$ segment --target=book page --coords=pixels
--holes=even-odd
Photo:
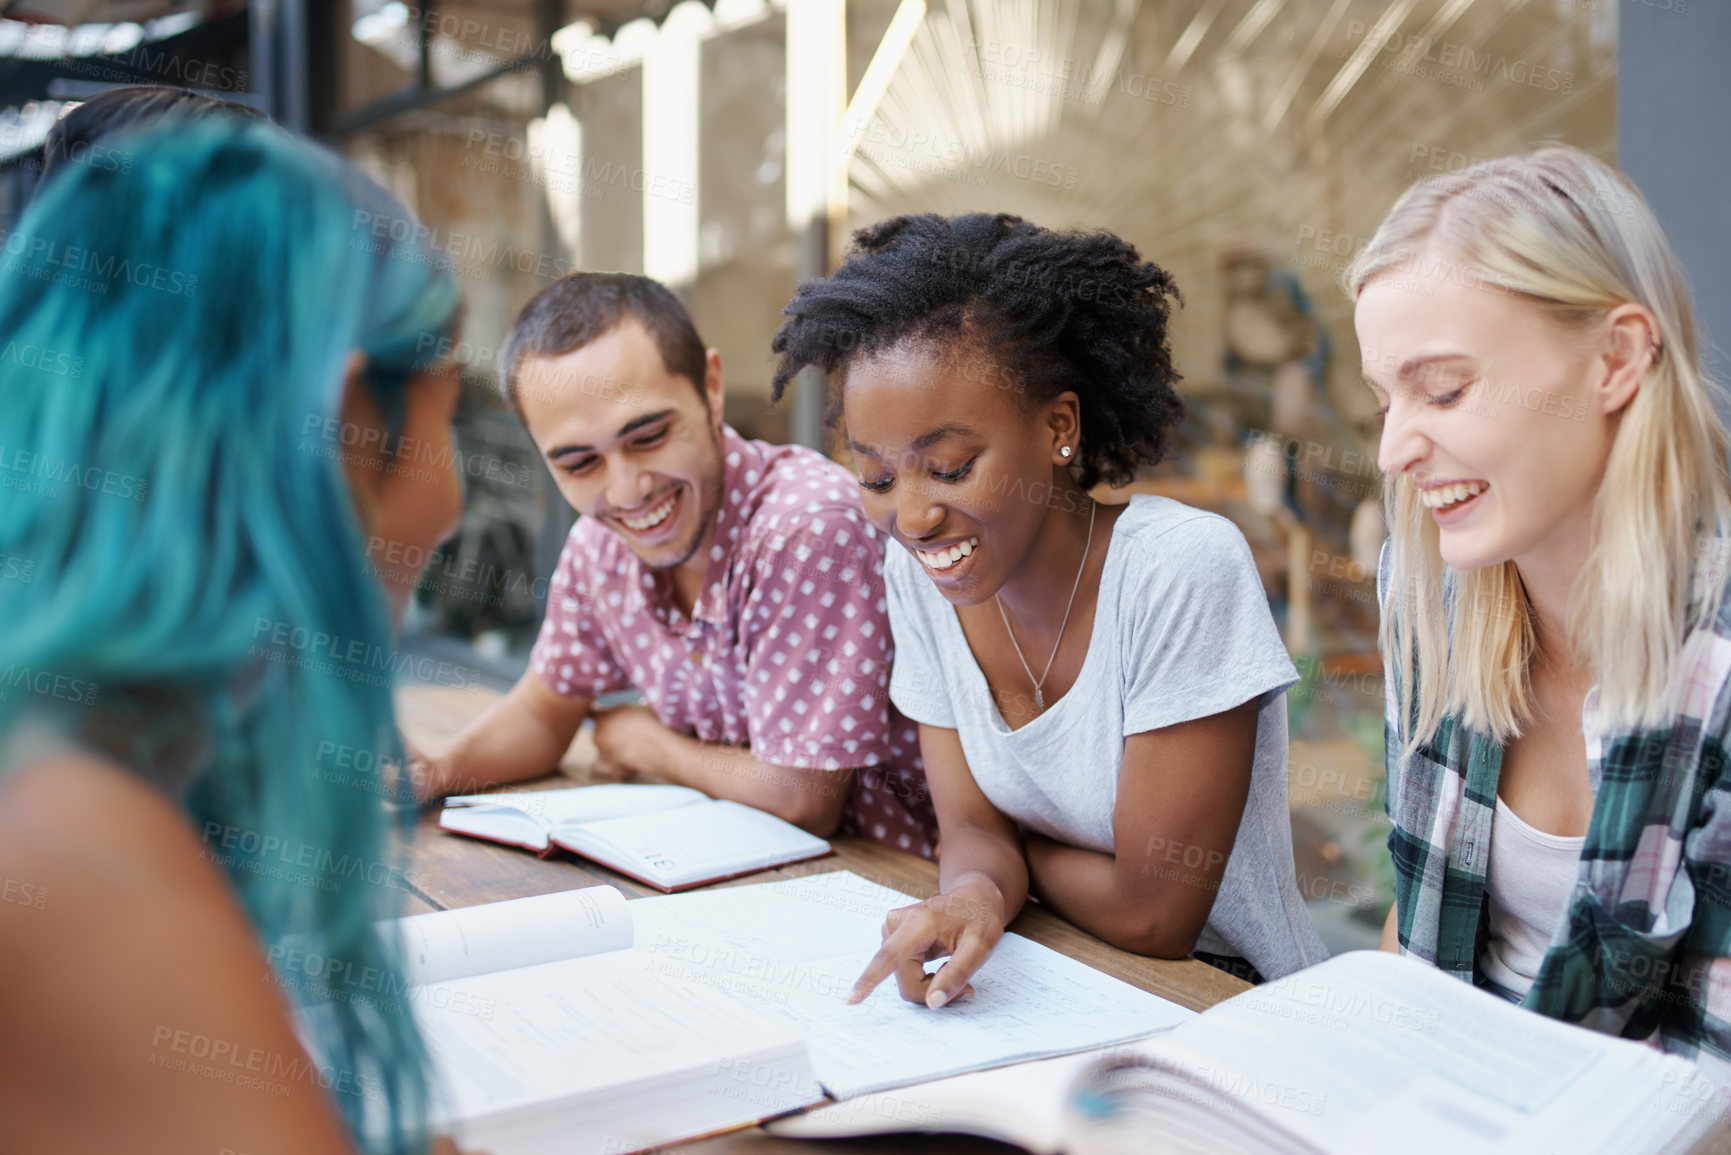
[[[683,1072],[688,1094],[749,1076],[730,1065],[741,1055],[798,1055],[802,1044],[782,1025],[710,989],[658,974],[637,952],[613,952],[416,988],[411,1003],[434,1066],[441,1120],[484,1120],[546,1103],[591,1099],[591,1113],[624,1095],[644,1096]],[[822,1097],[806,1070],[804,1080],[785,1078],[761,1104],[759,1115],[792,1109]]]
[[[974,1072],[902,1088],[857,1096],[767,1124],[766,1129],[781,1137],[806,1139],[837,1138],[894,1132],[940,1132],[979,1135],[1016,1145],[1037,1155],[1056,1155],[1064,1149],[1066,1134],[1066,1103],[1064,1090],[1107,1054],[1123,1050],[1121,1045]]]
[[[630,948],[632,941],[632,916],[622,892],[605,885],[399,918],[391,924],[401,936],[406,976],[410,984],[435,984],[518,967]]]
[[[767,1011],[807,1036],[817,1076],[831,1096],[841,1099],[1026,1059],[1052,1056],[1146,1036],[1191,1017],[1191,1012],[1023,938],[1008,933],[972,980],[978,994],[936,1011],[903,1000],[891,979],[857,1007],[844,1004],[852,985],[882,942],[879,930],[886,912],[916,900],[842,870],[788,881],[635,901],[635,950],[653,955],[662,972],[715,986]]]
[[[478,804],[446,807],[441,813],[438,824],[441,829],[541,852],[547,851],[550,843],[550,828],[543,819],[519,809],[509,807]]]
[[[1138,1049],[1208,1090],[1243,1104],[1317,1148],[1332,1151],[1374,1151],[1397,1141],[1404,1155],[1428,1153],[1619,1150],[1600,1143],[1633,1113],[1646,1118],[1645,1138],[1677,1130],[1686,1120],[1660,1111],[1663,1088],[1693,1079],[1688,1064],[1643,1046],[1538,1016],[1422,964],[1375,950],[1345,954],[1222,1003],[1184,1028]]]
[[[824,854],[831,850],[828,842],[768,813],[735,802],[705,799],[703,805],[555,827],[552,840],[569,850],[665,889],[689,886]]]
[[[665,810],[706,801],[708,797],[698,790],[674,785],[614,783],[548,790],[450,796],[446,801],[447,808],[500,807],[524,813],[550,826],[562,823],[582,823]]]

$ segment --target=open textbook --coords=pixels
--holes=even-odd
[[[1005,1064],[1140,1038],[1191,1017],[1193,1013],[1011,933],[973,979],[977,995],[936,1012],[902,1000],[891,981],[854,1007],[844,997],[877,947],[884,913],[915,900],[845,871],[800,879],[626,902],[612,887],[599,887],[398,919],[408,963],[409,1001],[427,1044],[435,1075],[437,1119],[464,1147],[500,1155],[623,1153],[744,1125],[818,1103]]]
[[[744,1125],[820,1099],[802,1038],[716,990],[665,975],[631,950],[631,918],[622,893],[604,886],[399,919],[407,960],[408,1000],[427,1047],[434,1074],[434,1122],[454,1135],[463,1149],[502,1155],[557,1155],[627,1151]]]
[[[439,824],[445,830],[547,853],[561,847],[665,892],[686,889],[830,853],[829,843],[771,814],[727,800],[717,800],[688,787],[650,784],[608,784],[551,790],[454,796],[447,799]]]
[[[1166,1034],[1126,1046],[981,1072],[813,1109],[769,1124],[775,1133],[812,1139],[897,1131],[966,1132],[1014,1143],[1042,1155],[1129,1155],[1140,1152],[1366,1153],[1399,1150],[1404,1155],[1524,1155],[1531,1152],[1619,1155],[1683,1152],[1708,1128],[1722,1102],[1687,1059],[1536,1015],[1417,962],[1381,951],[1347,953],[1221,1003]]]

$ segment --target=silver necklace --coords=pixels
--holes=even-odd
[[[1054,646],[1040,678],[1036,680],[1019,646],[1002,605],[1001,598],[993,595],[1006,629],[1019,660],[1033,685],[1036,713],[1043,712],[1045,705],[1042,694],[1042,688],[1059,648],[1089,554],[1096,510],[1098,503],[1091,501],[1089,526],[1082,560],[1078,570]]]

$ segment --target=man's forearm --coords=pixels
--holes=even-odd
[[[784,766],[759,759],[746,748],[706,743],[668,729],[653,746],[651,757],[639,769],[674,783],[698,789],[713,797],[733,800],[766,811],[824,838],[834,833],[839,821],[853,772],[846,770],[829,771]]]
[[[563,727],[550,725],[514,692],[501,698],[461,731],[442,752],[429,756],[429,781],[417,790],[424,797],[478,792],[500,785],[552,773],[565,753],[573,735],[563,733]]]
[[[1120,948],[1156,957],[1180,958],[1192,951],[1200,924],[1193,933],[1187,924],[1195,919],[1183,908],[1194,905],[1198,895],[1188,893],[1174,896],[1164,893],[1180,887],[1206,890],[1210,907],[1218,883],[1199,872],[1179,870],[1172,879],[1157,877],[1129,882],[1114,856],[1061,843],[1038,835],[1026,835],[1027,860],[1034,893],[1057,913],[1092,934]]]

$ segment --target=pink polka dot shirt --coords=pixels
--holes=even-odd
[[[883,588],[883,539],[862,515],[855,480],[845,469],[810,449],[749,441],[724,425],[721,504],[704,584],[689,617],[674,604],[669,577],[645,569],[619,535],[593,519],[580,518],[569,535],[549,589],[546,614],[530,666],[556,693],[580,699],[635,687],[665,725],[705,742],[748,747],[757,759],[779,765],[826,769],[857,768],[841,828],[930,858],[937,830],[919,754],[916,728],[889,704],[887,671],[894,655]]]

